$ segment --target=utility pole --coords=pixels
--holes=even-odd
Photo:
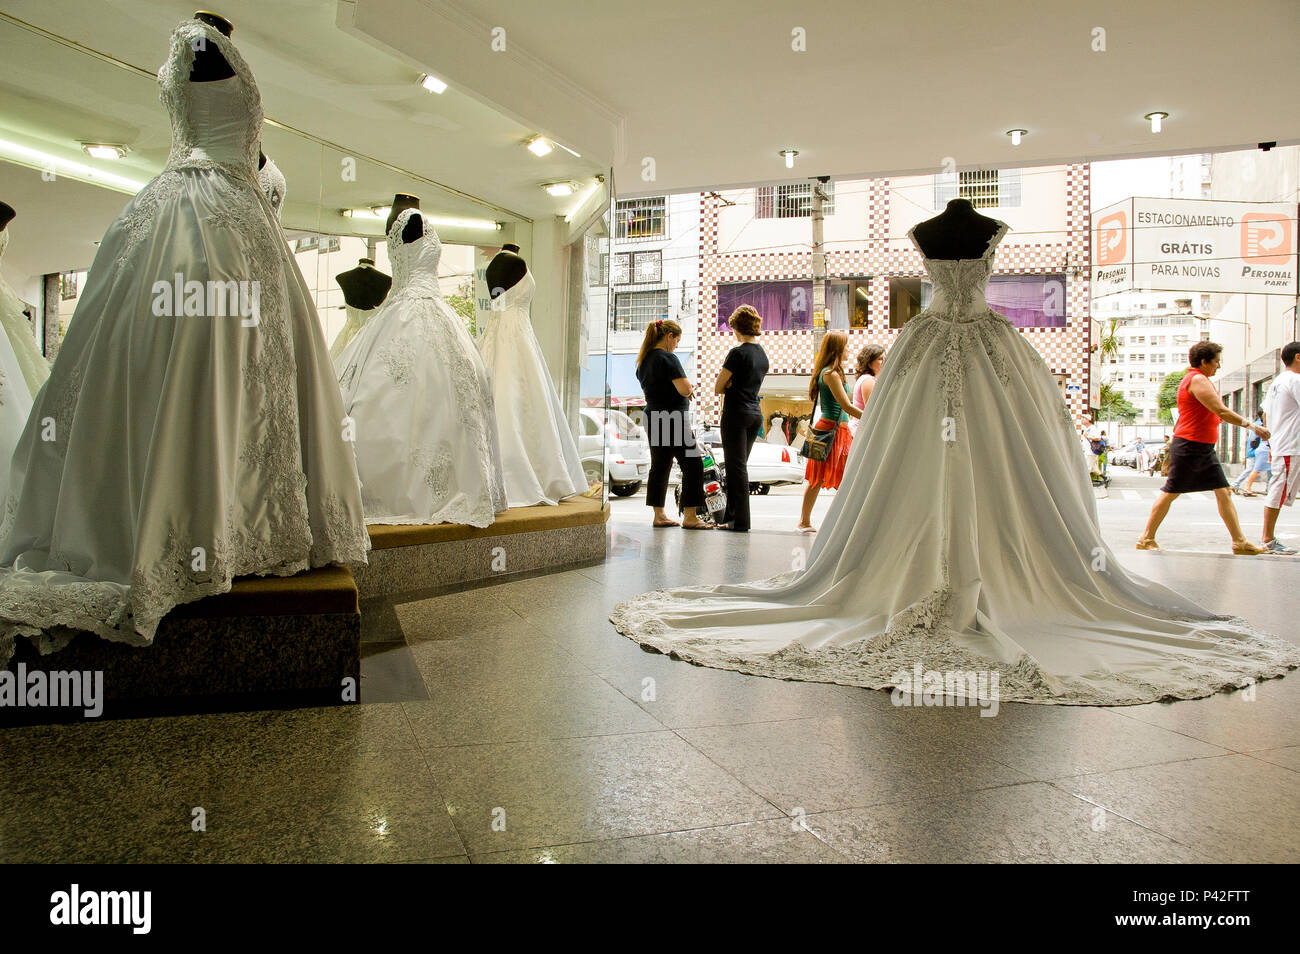
[[[814,352],[818,351],[826,331],[826,265],[823,236],[824,217],[823,210],[823,202],[827,198],[822,188],[829,180],[829,176],[818,176],[812,188],[811,217],[812,221],[813,320]]]

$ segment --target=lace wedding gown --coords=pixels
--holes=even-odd
[[[465,324],[443,298],[437,275],[442,246],[431,221],[424,216],[422,237],[409,244],[402,241],[402,231],[418,210],[408,209],[396,218],[386,237],[394,277],[389,295],[336,361],[345,409],[353,422],[366,521],[376,524],[434,524],[448,522],[486,528],[506,505],[490,378]]]
[[[172,123],[173,145],[164,171],[131,200],[103,237],[61,351],[17,446],[0,529],[0,661],[11,656],[14,634],[39,636],[42,650],[58,649],[76,628],[137,645],[150,644],[160,619],[176,605],[229,590],[233,577],[249,574],[287,575],[328,563],[363,564],[368,546],[352,446],[343,439],[343,410],[314,305],[256,179],[262,111],[258,89],[245,61],[227,38],[200,21],[187,20],[173,33],[168,61],[159,72],[161,94]],[[157,282],[170,290],[179,272],[186,283],[247,282],[260,290],[260,305],[229,317],[158,317]],[[196,43],[214,45],[236,71],[229,79],[203,83],[188,82]]]
[[[17,387],[17,380],[24,382],[28,395],[28,406],[49,376],[50,366],[37,345],[31,325],[24,313],[22,301],[0,275],[0,318],[8,344],[8,350],[20,372],[20,377],[8,381],[10,387]],[[0,261],[8,245],[11,233],[8,228],[0,232]],[[8,467],[7,454],[2,466]],[[13,449],[10,442],[9,451]]]
[[[1123,569],[1101,539],[1087,468],[1063,396],[1040,356],[1009,321],[989,309],[984,298],[995,248],[1008,229],[1002,224],[979,260],[924,260],[935,291],[931,306],[906,324],[884,365],[852,447],[845,475],[805,569],[756,583],[647,593],[617,607],[611,618],[619,630],[646,646],[702,665],[773,677],[881,688],[896,686],[919,665],[925,672],[998,672],[1002,701],[1059,704],[1124,704],[1204,696],[1252,678],[1277,676],[1300,663],[1297,646],[1254,632],[1244,622],[1215,616],[1190,600]]]
[[[340,368],[338,361],[347,346],[378,311],[382,305],[369,309],[361,309],[345,304],[346,321],[330,347],[331,360]]]
[[[511,507],[555,504],[562,498],[585,492],[588,488],[578,451],[532,326],[528,309],[537,285],[527,270],[521,280],[492,301],[492,315],[478,346],[492,377],[507,499]]]

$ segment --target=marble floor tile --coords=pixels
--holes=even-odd
[[[1241,754],[1126,769],[1052,782],[1060,790],[1083,797],[1140,825],[1195,848],[1204,857],[1218,863],[1294,863],[1300,860],[1300,844],[1293,836],[1300,824],[1300,791],[1294,771]]]
[[[937,796],[1028,781],[1028,776],[992,759],[986,747],[971,743],[979,730],[955,721],[927,728],[905,720],[891,723],[875,712],[858,715],[727,726],[710,726],[677,730],[679,735],[745,784],[787,812],[811,813],[887,802]]]
[[[760,820],[781,816],[781,812],[670,732],[506,744],[450,747],[428,750],[429,761],[458,830],[471,853],[575,843]]]
[[[1284,767],[1296,772],[1300,772],[1300,746],[1285,747],[1255,751],[1248,753],[1253,757],[1277,765]]]
[[[501,864],[527,863],[532,864],[752,864],[793,863],[798,864],[849,863],[849,858],[831,848],[811,832],[788,819],[783,819],[576,844],[479,854],[472,857],[472,863]]]
[[[363,642],[361,649],[361,701],[365,703],[396,703],[428,699],[428,693],[413,655],[406,642]]]
[[[809,815],[805,824],[829,845],[860,862],[933,864],[968,863],[1188,863],[1201,861],[1191,849],[1042,783],[1031,783],[960,793],[951,797],[909,801]]]

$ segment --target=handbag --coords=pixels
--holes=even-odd
[[[838,427],[827,430],[818,430],[809,426],[806,435],[806,444],[803,452],[805,457],[812,461],[821,462],[826,460],[829,456]]]

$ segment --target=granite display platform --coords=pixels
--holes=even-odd
[[[52,685],[55,673],[102,673],[102,713],[94,718],[157,714],[346,704],[357,701],[360,672],[360,619],[357,586],[350,570],[332,565],[289,577],[250,577],[236,580],[230,592],[179,606],[162,620],[152,646],[135,647],[81,632],[61,651],[41,656],[29,640],[20,639],[7,670],[24,674],[26,686],[45,679]],[[9,705],[0,706],[0,724],[77,721],[88,718],[83,708]]]
[[[561,501],[558,505],[515,508],[505,511],[487,529],[453,524],[407,526],[369,525],[372,547],[368,566],[356,569],[357,588],[362,599],[422,591],[436,587],[603,559],[606,551],[606,527],[609,511],[600,498],[577,497]]]

